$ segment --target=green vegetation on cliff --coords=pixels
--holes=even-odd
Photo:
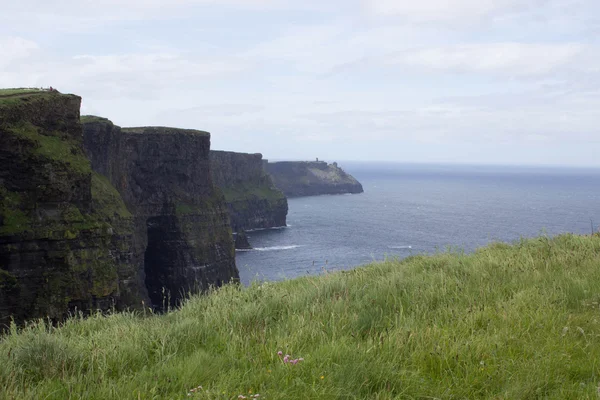
[[[5,329],[11,320],[21,323],[32,318],[47,317],[54,321],[62,320],[71,311],[76,309],[86,313],[99,309],[111,309],[123,294],[128,296],[138,267],[133,261],[131,245],[133,230],[133,221],[120,196],[104,177],[92,172],[91,164],[84,152],[82,130],[79,119],[81,97],[34,89],[0,90],[0,330]],[[0,389],[0,399],[5,394]]]
[[[63,164],[77,172],[84,173],[91,173],[91,167],[90,162],[85,155],[80,142],[70,138],[60,131],[40,133],[41,129],[27,122],[24,122],[13,125],[5,131],[25,141],[27,146],[31,146],[33,150],[34,155],[42,157],[51,162],[56,163]]]
[[[108,123],[112,124],[112,123],[109,119],[102,117],[91,115],[82,115],[80,119],[81,123],[82,124],[98,122],[103,123]]]
[[[544,237],[518,242],[513,245],[495,244],[469,255],[448,253],[384,262],[350,271],[242,288],[230,285],[206,296],[192,297],[181,309],[162,315],[128,313],[69,320],[63,327],[53,328],[41,321],[19,332],[15,329],[0,342],[0,384],[4,398],[45,399],[237,399],[239,395],[273,399],[389,399],[396,398],[597,399],[600,376],[600,313],[600,237],[566,235],[551,239]],[[294,364],[282,361],[285,354],[304,359]]]
[[[15,96],[23,96],[27,95],[45,93],[44,91],[38,88],[9,88],[5,89],[0,89],[0,98],[5,98]]]
[[[261,199],[265,199],[271,201],[284,200],[285,196],[281,191],[275,190],[273,186],[264,185],[260,186],[255,186],[250,184],[246,185],[241,185],[233,187],[222,187],[221,189],[228,203],[242,202],[250,200],[254,198]]]
[[[123,199],[115,188],[111,184],[105,176],[94,172],[92,175],[92,187],[91,187],[94,210],[100,215],[110,219],[116,216],[123,218],[132,218],[132,215],[124,203]]]

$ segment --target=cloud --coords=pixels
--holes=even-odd
[[[462,20],[471,20],[489,16],[498,13],[504,13],[509,11],[522,10],[532,6],[542,6],[550,0],[425,0],[415,1],[393,0],[365,0],[365,6],[371,12],[376,14],[397,16],[409,21],[418,22]]]
[[[0,37],[0,48],[2,52],[2,56],[0,58],[0,67],[6,67],[15,62],[27,58],[40,48],[35,42],[19,37],[10,37]]]
[[[592,50],[585,45],[578,43],[556,44],[500,43],[487,43],[483,44],[469,44],[417,49],[399,53],[384,61],[389,64],[443,71],[466,73],[482,73],[505,74],[515,76],[524,76],[546,74],[571,63],[585,52]]]
[[[431,157],[463,148],[482,149],[481,160],[495,155],[495,144],[530,149],[567,142],[590,151],[596,146],[597,111],[600,107],[600,42],[588,32],[597,31],[600,4],[591,0],[423,0],[415,2],[400,0],[342,0],[293,2],[285,0],[139,0],[55,1],[28,0],[7,2],[0,16],[0,86],[52,86],[84,96],[83,110],[112,118],[118,125],[169,125],[210,130],[217,148],[262,153],[277,158],[312,156],[315,152],[339,159],[374,157]],[[429,151],[438,145],[439,153]]]

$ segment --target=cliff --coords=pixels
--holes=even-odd
[[[138,304],[147,297],[136,265],[139,261],[131,250],[134,239],[133,219],[119,195],[106,179],[93,172],[82,146],[82,131],[79,119],[80,97],[44,91],[0,90],[0,329],[8,324],[12,318],[19,323],[31,318],[46,317],[56,320],[64,318],[70,310],[84,311]]]
[[[265,163],[265,167],[267,171],[271,176],[276,186],[283,191],[286,196],[291,197],[307,196],[329,194],[343,194],[350,193],[354,194],[363,192],[362,185],[353,177],[340,168],[336,163],[330,164],[320,161],[314,162],[285,162]]]
[[[227,209],[223,196],[213,185],[210,170],[210,134],[206,132],[162,127],[147,127],[122,129],[106,119],[95,117],[83,117],[84,145],[92,163],[92,168],[105,176],[116,188],[134,217],[137,237],[136,248],[144,253],[143,269],[149,296],[153,304],[159,308],[167,303],[176,306],[184,295],[200,291],[238,279],[233,241]]]
[[[262,155],[219,151],[211,151],[210,157],[211,161],[211,171],[214,182],[224,193],[231,219],[232,228],[235,231],[286,226],[286,220],[288,209],[287,199],[281,191],[276,188],[271,178],[264,170]]]

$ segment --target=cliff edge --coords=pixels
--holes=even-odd
[[[143,268],[149,296],[155,307],[160,308],[167,304],[176,305],[188,294],[206,290],[211,286],[218,286],[240,278],[235,263],[235,251],[226,204],[222,194],[214,186],[210,171],[210,134],[202,131],[162,127],[120,128],[107,119],[90,116],[82,117],[85,148],[92,162],[93,169],[106,176],[119,192],[135,218],[136,234],[144,254]]]
[[[288,211],[287,198],[274,184],[271,178],[264,170],[262,155],[219,151],[211,151],[210,155],[211,163],[211,172],[215,185],[221,189],[224,195],[230,215],[232,228],[236,232],[261,228],[269,228],[286,226],[286,219]]]
[[[83,137],[79,117],[81,97],[50,91],[27,90],[0,90],[0,329],[9,324],[13,318],[18,324],[30,318],[47,317],[54,320],[61,320],[71,311],[103,310],[141,304],[146,295],[137,266],[138,261],[130,249],[134,240],[133,219],[116,190],[101,176],[93,172],[82,146]]]
[[[332,194],[355,194],[364,192],[361,184],[353,177],[338,166],[337,163],[329,164],[323,161],[317,161],[313,162],[266,162],[265,167],[267,171],[271,176],[276,186],[283,191],[286,196],[293,197]]]

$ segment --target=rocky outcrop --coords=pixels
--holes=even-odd
[[[62,319],[71,311],[103,310],[141,304],[146,296],[138,266],[140,260],[132,249],[134,241],[134,221],[119,195],[106,179],[92,171],[81,144],[83,139],[79,116],[81,97],[54,92],[36,91],[31,92],[19,91],[0,91],[0,329],[6,327],[13,318],[18,324],[30,318],[46,317],[56,320]]]
[[[363,193],[362,185],[353,177],[340,168],[335,161],[332,165],[322,161],[315,162],[284,162],[266,163],[265,167],[267,171],[271,176],[276,186],[283,191],[286,196],[293,197],[332,194]]]
[[[239,250],[248,250],[252,249],[245,231],[241,230],[242,231],[237,232],[235,236],[235,248]]]
[[[264,170],[262,155],[219,151],[211,151],[211,171],[214,182],[224,193],[231,219],[232,228],[235,231],[286,226],[286,221],[288,209],[287,199],[283,193],[275,187],[271,178]]]
[[[186,294],[200,291],[238,279],[232,233],[224,197],[213,185],[210,170],[210,136],[207,132],[160,127],[120,128],[108,120],[96,117],[82,117],[85,148],[92,162],[93,169],[107,177],[116,188],[134,217],[136,229],[136,248],[144,254],[143,269],[149,296],[155,307],[160,308],[167,304],[176,305]]]

